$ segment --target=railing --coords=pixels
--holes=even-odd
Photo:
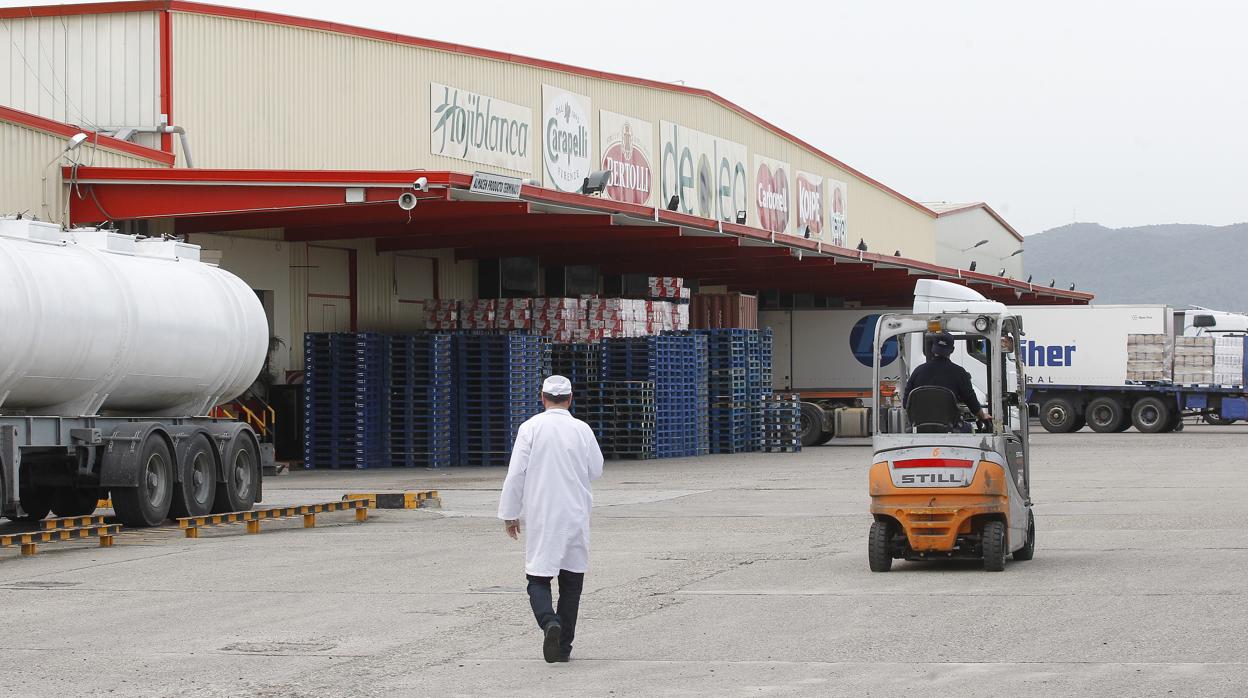
[[[260,436],[263,441],[271,440],[272,432],[276,423],[276,410],[266,402],[254,396],[248,399],[261,405],[258,411],[254,410],[245,403],[241,397],[232,401],[213,408],[210,415],[215,418],[242,421],[251,426]]]

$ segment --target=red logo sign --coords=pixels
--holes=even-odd
[[[789,220],[789,185],[787,173],[783,167],[779,167],[773,172],[765,162],[759,165],[756,178],[757,205],[761,227],[774,232],[786,232]]]
[[[824,189],[822,177],[813,180],[799,172],[796,177],[797,202],[798,212],[796,234],[803,235],[808,227],[812,238],[817,238],[821,236],[824,224]]]
[[[627,203],[645,204],[649,198],[652,184],[651,166],[643,150],[634,143],[631,124],[624,122],[620,140],[608,147],[603,156],[603,168],[612,174],[607,187],[607,195],[614,200]]]

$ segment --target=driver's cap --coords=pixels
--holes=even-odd
[[[930,346],[932,355],[945,357],[949,356],[953,353],[954,347],[954,338],[948,333],[943,331],[933,334]]]

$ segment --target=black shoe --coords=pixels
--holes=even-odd
[[[561,625],[555,621],[546,626],[544,633],[543,653],[546,663],[554,663],[558,661],[561,654],[560,642],[561,640]]]
[[[566,663],[570,661],[570,653],[561,653],[557,661],[562,663]]]

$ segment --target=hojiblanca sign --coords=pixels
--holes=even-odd
[[[532,112],[530,108],[453,87],[430,82],[430,99],[431,153],[481,164],[492,165],[527,174],[532,174],[531,138],[532,134]]]
[[[588,97],[543,84],[543,156],[546,184],[551,188],[565,192],[580,192],[585,179],[592,171],[592,130],[590,101]]]

